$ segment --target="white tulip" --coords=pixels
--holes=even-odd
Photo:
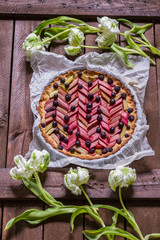
[[[50,157],[49,153],[45,150],[42,151],[34,150],[31,155],[31,157],[27,162],[21,155],[17,155],[14,159],[15,164],[18,165],[10,170],[10,174],[12,177],[12,178],[16,180],[24,178],[27,179],[31,178],[32,176],[35,172],[39,172],[43,173],[48,167],[49,161],[50,161]]]
[[[40,37],[33,33],[32,33],[28,35],[25,40],[23,44],[23,49],[25,50],[26,56],[26,61],[30,61],[31,55],[31,51],[34,50],[40,50],[45,51],[45,49],[44,45],[41,40]]]
[[[105,16],[101,18],[97,17],[97,19],[99,23],[98,27],[103,31],[101,32],[108,32],[116,34],[118,34],[120,31],[118,27],[118,22],[114,19],[109,18]]]
[[[70,45],[66,45],[64,48],[65,51],[67,55],[74,56],[80,53],[81,51],[81,47],[79,46],[75,47]]]
[[[32,174],[33,174],[33,170],[31,170],[29,166],[27,161],[22,157],[24,156],[18,155],[14,158],[14,162],[16,163],[17,167],[15,167],[10,170],[10,174],[12,177],[12,178],[16,180],[24,178],[28,179],[31,178]]]
[[[81,190],[80,186],[87,183],[89,179],[89,174],[88,170],[80,167],[76,168],[78,169],[72,169],[71,167],[67,174],[64,175],[64,183],[67,189],[68,189],[75,195],[79,195],[81,194]]]
[[[49,161],[50,163],[50,154],[45,150],[40,151],[35,149],[32,153],[31,156],[31,157],[28,162],[29,165],[31,169],[33,169],[34,172],[39,172],[43,173],[48,167]]]
[[[123,188],[121,187],[127,187],[135,182],[136,178],[136,173],[135,169],[131,169],[133,168],[119,166],[116,170],[113,170],[110,172],[108,180],[109,184],[113,191],[115,191],[117,187]]]
[[[76,47],[80,46],[83,40],[85,39],[84,34],[83,32],[76,28],[71,28],[70,31],[68,40],[69,40],[70,45]]]
[[[114,34],[109,32],[105,32],[100,34],[99,35],[96,40],[96,43],[97,41],[99,47],[106,47],[110,46],[115,42],[116,38],[116,34]]]

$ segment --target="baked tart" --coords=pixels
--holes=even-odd
[[[124,86],[121,81],[107,74],[103,74],[99,72],[85,70],[81,71],[69,71],[66,73],[59,76],[50,83],[43,92],[37,109],[40,115],[41,119],[40,127],[42,134],[46,141],[59,151],[69,156],[77,157],[83,159],[96,159],[108,156],[116,152],[129,141],[134,131],[137,118],[137,113],[134,98],[129,89]]]

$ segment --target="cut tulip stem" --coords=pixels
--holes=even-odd
[[[54,207],[58,206],[58,205],[49,199],[45,193],[43,188],[41,184],[41,182],[39,176],[37,172],[35,172],[34,175],[37,185],[44,198],[45,198],[50,206],[56,206]]]
[[[128,210],[127,210],[125,206],[122,198],[121,187],[119,187],[119,196],[120,202],[122,206],[124,211],[129,218],[132,222],[133,224],[134,222],[135,228],[135,229],[139,235],[141,240],[144,240],[144,238],[135,220],[131,215]]]

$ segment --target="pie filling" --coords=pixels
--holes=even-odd
[[[130,139],[135,127],[135,123],[137,119],[135,103],[130,92],[120,81],[109,75],[91,71],[83,70],[85,71],[70,71],[65,74],[60,76],[53,81],[43,92],[38,109],[41,117],[41,121],[40,128],[45,139],[55,148],[68,155],[83,158],[94,159],[110,155],[119,150]]]

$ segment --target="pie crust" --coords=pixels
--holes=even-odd
[[[99,72],[85,70],[81,71],[69,71],[66,73],[59,76],[50,83],[43,92],[37,108],[41,118],[40,128],[43,136],[47,142],[51,144],[57,150],[69,156],[77,157],[83,159],[87,159],[91,160],[109,156],[117,151],[130,140],[134,131],[137,118],[136,103],[135,105],[134,97],[128,89],[117,79],[112,76]]]

